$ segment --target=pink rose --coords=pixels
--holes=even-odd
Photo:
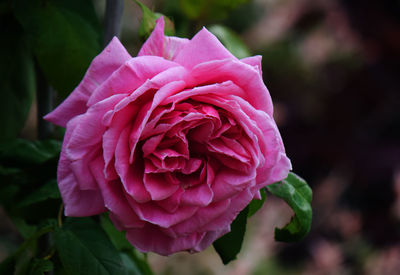
[[[109,211],[111,219],[118,229],[126,231],[126,238],[142,252],[152,251],[164,255],[182,251],[198,252],[206,248],[215,240],[230,231],[230,225],[240,211],[244,209],[253,198],[260,198],[259,189],[267,185],[284,179],[292,167],[285,153],[281,137],[273,118],[272,101],[261,77],[261,56],[256,56],[238,60],[209,32],[204,28],[190,40],[181,38],[164,36],[164,22],[162,18],[157,21],[155,29],[136,57],[132,58],[116,37],[92,62],[81,83],[61,105],[44,118],[67,129],[58,166],[58,184],[65,206],[65,216],[89,216]]]

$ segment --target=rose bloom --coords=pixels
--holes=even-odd
[[[219,42],[217,38],[204,28],[190,40],[164,35],[164,22],[162,18],[157,21],[155,29],[141,49],[137,57],[132,58],[116,38],[93,60],[82,81],[64,102],[44,118],[66,129],[58,169],[58,184],[65,206],[65,216],[89,216],[108,211],[111,220],[118,229],[126,231],[126,236],[130,243],[142,252],[150,251],[165,255],[181,251],[197,252],[203,250],[220,237],[230,231],[230,225],[237,215],[255,198],[260,199],[259,189],[285,178],[292,166],[285,153],[281,137],[273,118],[272,100],[261,76],[261,56],[255,56],[238,60]]]

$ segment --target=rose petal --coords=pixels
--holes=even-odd
[[[157,201],[163,200],[167,198],[173,194],[179,189],[179,185],[172,184],[167,180],[165,178],[163,174],[156,174],[151,173],[147,174],[144,174],[144,185],[146,189],[150,194],[151,195],[151,199]]]
[[[148,55],[153,56],[159,56],[164,58],[168,60],[174,60],[176,56],[180,51],[189,41],[188,39],[184,38],[173,37],[169,37],[164,35],[164,21],[163,16],[156,20],[156,25],[152,33],[143,45],[141,49],[138,54],[138,56]]]
[[[93,91],[107,79],[110,75],[131,58],[131,57],[120,42],[115,36],[104,50],[92,61],[82,81],[64,102],[54,110],[43,118],[57,125],[64,127],[71,118],[83,113],[87,110],[87,102]]]
[[[70,161],[67,157],[65,153],[65,148],[63,147],[60,155],[60,159],[58,164],[57,175],[57,180],[59,188],[65,207],[65,215],[68,216],[78,216],[76,217],[89,216],[99,214],[105,211],[104,202],[100,190],[81,190],[77,181],[73,173],[70,168]],[[66,134],[66,138],[68,138],[69,134],[67,130]]]
[[[254,195],[250,190],[246,188],[242,192],[238,194],[230,200],[230,204],[229,208],[225,211],[223,215],[219,215],[216,219],[210,219],[208,223],[200,228],[199,227],[199,232],[219,230],[226,227],[230,225],[236,217],[250,202],[253,199]]]
[[[245,189],[255,185],[256,183],[255,178],[256,180],[256,168],[253,167],[250,173],[242,173],[238,171],[226,168],[223,169],[216,174],[214,182],[211,187],[214,194],[213,202],[215,202],[228,199]]]
[[[201,63],[213,60],[217,60],[228,59],[237,60],[222,44],[216,37],[205,28],[203,28],[178,52],[174,61],[188,68],[192,68],[197,65]],[[209,74],[214,73],[210,71]]]
[[[155,252],[161,255],[167,256],[176,252],[181,251],[190,250],[197,245],[206,233],[195,233],[178,238],[173,237],[169,236],[161,231],[157,226],[151,224],[147,224],[143,229],[134,229],[128,230],[126,236],[129,241],[134,246],[141,252]]]
[[[197,86],[203,83],[221,83],[227,81],[231,81],[243,90],[244,94],[243,99],[247,101],[258,110],[262,110],[269,114],[272,118],[273,108],[271,97],[258,70],[251,66],[237,60],[229,59],[224,60],[216,60],[203,63],[196,66],[192,69],[191,76],[194,82],[188,82],[188,86]]]
[[[104,204],[107,209],[113,214],[113,220],[122,226],[124,230],[131,228],[139,228],[144,226],[145,222],[139,219],[137,215],[133,212],[128,203],[125,199],[123,193],[124,191],[119,181],[106,181],[102,173],[104,165],[104,160],[100,157],[93,161],[90,167],[91,171],[95,176],[98,183],[101,191],[104,198]]]
[[[177,209],[174,213],[169,213],[159,206],[154,202],[138,203],[130,197],[126,196],[127,199],[131,206],[139,217],[143,220],[148,222],[159,226],[164,228],[168,228],[185,220],[192,216],[197,211],[198,207],[190,206],[182,206]]]
[[[181,198],[181,201],[182,205],[195,206],[199,206],[204,207],[208,205],[212,202],[214,194],[210,187],[206,184],[201,184],[185,189],[185,191]]]
[[[260,76],[262,76],[262,57],[261,55],[257,55],[255,56],[247,57],[239,60],[244,63],[252,66],[256,68],[259,72]]]
[[[200,232],[198,229],[207,224],[214,219],[225,213],[230,206],[230,199],[229,199],[218,202],[214,202],[208,206],[199,208],[195,214],[189,219],[184,220],[179,223],[174,225],[171,229],[174,233],[178,235],[182,235],[189,234],[195,232]]]
[[[173,213],[177,211],[181,204],[181,198],[184,192],[186,192],[182,189],[184,188],[178,188],[174,194],[163,200],[156,201],[156,204],[161,207],[165,210],[170,213]],[[177,186],[179,187],[179,185],[175,185]]]
[[[167,69],[178,66],[178,64],[156,56],[143,56],[139,57],[133,58],[126,62],[117,70],[100,86],[93,92],[88,101],[88,107],[102,100],[111,96],[111,95],[124,93],[126,94],[130,93],[139,87],[147,80],[152,78],[156,75],[167,70]]]
[[[115,153],[115,168],[120,178],[125,190],[132,198],[138,202],[146,202],[151,200],[151,196],[145,188],[143,182],[143,163],[140,161],[135,162],[135,164],[131,166],[129,162],[130,153],[129,144],[129,134],[130,128],[125,128],[121,133],[117,145]]]
[[[110,97],[90,107],[86,113],[75,117],[75,118],[68,123],[69,125],[73,121],[76,126],[74,128],[67,124],[67,129],[73,128],[70,138],[65,139],[64,143],[66,143],[66,153],[71,160],[76,160],[84,158],[88,151],[93,150],[98,150],[102,137],[106,128],[102,123],[103,116],[108,110],[113,108],[125,95],[118,94]]]

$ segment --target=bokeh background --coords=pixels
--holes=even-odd
[[[295,172],[307,180],[314,192],[313,205],[314,216],[310,234],[301,242],[293,244],[276,243],[273,238],[274,227],[285,225],[293,214],[284,202],[269,196],[262,209],[250,219],[242,251],[236,261],[224,266],[212,248],[195,255],[180,253],[166,258],[149,253],[148,258],[155,274],[235,274],[239,275],[254,274],[400,274],[400,36],[400,2],[395,0],[354,1],[338,0],[172,0],[141,1],[153,10],[167,15],[174,22],[177,35],[190,38],[203,26],[221,24],[235,31],[252,53],[263,55],[263,77],[274,101],[276,119]],[[137,53],[143,41],[138,38],[141,11],[133,1],[126,0],[124,9],[121,39],[133,56]],[[3,213],[1,226],[3,258],[8,244],[19,238]],[[34,105],[21,137],[35,138],[36,130],[36,110]],[[104,11],[104,1],[94,1],[100,18]]]

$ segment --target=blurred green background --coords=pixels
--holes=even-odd
[[[263,78],[273,98],[275,109],[274,117],[280,129],[288,155],[292,162],[295,172],[307,180],[314,190],[313,208],[314,216],[310,234],[301,242],[293,244],[276,243],[273,239],[273,227],[286,225],[292,214],[284,202],[268,197],[263,209],[250,219],[243,248],[237,260],[224,266],[212,248],[195,255],[179,253],[168,258],[149,253],[149,261],[156,274],[381,274],[400,274],[400,74],[400,1],[322,0],[204,0],[141,1],[154,11],[166,14],[174,22],[177,35],[190,38],[203,26],[209,27],[218,24],[228,27],[242,39],[252,55],[263,55]],[[138,38],[141,11],[133,1],[126,0],[124,9],[121,40],[133,56],[137,53],[143,41]],[[19,239],[12,225],[0,211],[1,218],[0,261]],[[37,121],[33,104],[27,123],[21,134],[22,137],[35,138]],[[93,1],[100,19],[104,14],[105,1]]]

